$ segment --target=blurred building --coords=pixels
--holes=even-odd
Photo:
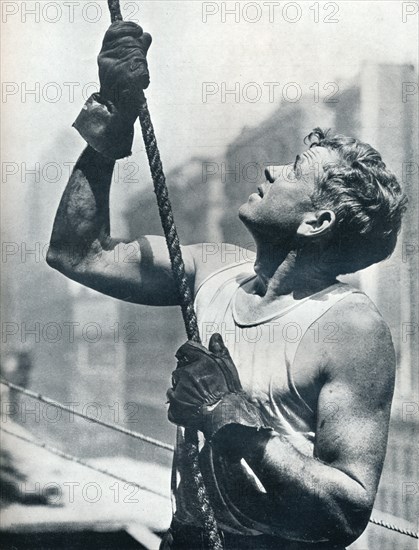
[[[418,340],[418,262],[419,258],[417,236],[418,223],[417,219],[418,207],[419,178],[418,165],[418,101],[416,95],[406,94],[406,84],[417,82],[417,75],[411,65],[379,65],[365,64],[360,77],[360,101],[357,110],[360,114],[362,139],[372,144],[379,150],[388,166],[393,170],[407,193],[409,202],[397,248],[390,259],[365,271],[362,276],[362,285],[377,305],[392,330],[399,361],[400,374],[397,378],[397,397],[401,401],[396,403],[395,412],[402,417],[403,403],[412,400],[418,402],[418,392],[417,346]]]
[[[361,276],[361,285],[374,301],[390,327],[396,349],[398,364],[392,422],[385,466],[376,503],[378,509],[407,519],[417,525],[419,510],[418,495],[412,493],[412,482],[417,484],[418,476],[417,456],[412,448],[413,441],[417,441],[419,420],[418,353],[418,307],[419,299],[418,288],[419,258],[418,239],[418,199],[419,185],[418,156],[418,95],[405,94],[411,84],[417,82],[417,74],[411,65],[383,65],[365,64],[360,77],[360,102],[357,110],[360,114],[362,139],[372,144],[379,150],[387,164],[395,173],[408,195],[409,203],[396,250],[390,259],[365,271]],[[381,540],[373,542],[386,549],[386,538],[383,533]]]

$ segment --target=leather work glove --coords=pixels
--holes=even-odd
[[[131,151],[134,133],[134,123],[138,115],[139,109],[145,101],[143,90],[147,88],[150,82],[146,55],[152,40],[148,33],[144,33],[140,26],[132,22],[116,21],[109,28],[105,34],[101,50],[98,57],[100,88],[100,92],[91,96],[87,101],[78,117],[73,125],[92,148],[111,159],[118,159],[131,155]]]
[[[216,446],[220,451],[231,455],[238,454],[237,446],[222,435],[231,433],[231,430],[222,429],[235,424],[256,430],[264,429],[271,430],[265,423],[257,407],[249,401],[242,388],[237,370],[223,341],[219,334],[214,334],[210,340],[208,350],[200,344],[189,341],[179,348],[176,354],[178,361],[177,369],[172,374],[172,388],[168,390],[167,395],[169,403],[168,417],[171,422],[178,425],[199,430],[203,432],[207,441]]]
[[[123,113],[134,117],[138,116],[138,110],[144,99],[143,90],[149,86],[150,80],[146,55],[152,41],[151,35],[144,33],[140,26],[132,22],[117,21],[111,25],[105,35],[101,51],[98,57],[100,88],[100,97],[105,101],[111,102]]]

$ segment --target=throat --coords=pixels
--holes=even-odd
[[[257,285],[257,277],[246,282],[238,288],[233,301],[233,314],[237,324],[251,326],[278,315],[300,302],[291,294],[274,296],[271,293],[262,295],[255,291],[255,285]]]
[[[316,293],[336,283],[336,277],[330,273],[328,269],[323,265],[316,263],[315,259],[308,259],[300,255],[295,251],[291,251],[275,265],[262,256],[257,256],[254,268],[257,276],[253,283],[251,293],[256,294],[264,298],[265,304],[290,295],[295,299],[301,299]]]
[[[295,291],[288,294],[274,294],[270,292],[263,295],[261,295],[254,291],[256,278],[253,278],[241,284],[233,297],[232,310],[235,323],[240,326],[253,326],[265,323],[275,318],[278,318],[304,303],[313,296],[337,284],[336,280],[330,282],[330,284],[319,285],[317,289],[313,292],[303,291],[299,293]]]

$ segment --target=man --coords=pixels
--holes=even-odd
[[[214,254],[203,261],[202,244],[182,247],[187,277],[196,298],[197,313],[204,345],[187,343],[176,353],[180,365],[173,375],[173,387],[168,391],[170,420],[181,426],[196,428],[207,437],[200,453],[200,466],[226,548],[341,549],[362,534],[370,516],[384,460],[395,371],[395,357],[389,329],[366,295],[336,280],[338,275],[355,271],[387,258],[394,249],[406,200],[396,180],[373,148],[350,137],[329,137],[317,128],[309,137],[309,147],[297,157],[291,166],[266,168],[266,182],[241,206],[239,216],[256,241],[256,258],[228,264]],[[73,280],[115,298],[146,305],[176,305],[178,301],[164,239],[145,235],[129,245],[137,250],[136,261],[115,263],[115,251],[123,250],[128,241],[110,237],[109,194],[115,160],[131,154],[134,121],[149,81],[146,56],[151,40],[136,24],[117,22],[108,29],[99,58],[100,92],[89,99],[74,125],[89,144],[78,160],[58,208],[47,263]],[[185,470],[181,440],[177,452],[176,515],[164,543],[167,548],[200,548],[202,539],[202,526],[195,497]]]

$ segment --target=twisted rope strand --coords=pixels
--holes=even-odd
[[[188,339],[200,342],[199,330],[195,312],[193,306],[192,294],[187,279],[179,241],[167,188],[161,160],[146,100],[138,112],[144,141],[157,200],[160,217],[165,236],[168,249],[174,278],[177,286],[182,314]],[[185,443],[188,447],[187,457],[190,462],[188,468],[191,472],[199,504],[199,510],[204,528],[204,536],[207,547],[213,550],[222,550],[223,547],[217,525],[214,512],[211,507],[200,469],[198,460],[199,450],[197,433],[188,429],[185,432]],[[108,0],[112,23],[123,18],[120,10],[119,0]]]
[[[200,342],[200,339],[197,320],[193,305],[193,299],[191,291],[185,272],[185,268],[182,256],[179,239],[174,219],[165,177],[152,122],[146,102],[141,107],[139,114],[143,138],[152,176],[161,222],[164,233],[171,262],[173,274],[178,292],[183,318],[188,339],[198,342]]]
[[[165,236],[171,263],[172,271],[178,291],[181,310],[188,339],[200,342],[199,330],[196,316],[193,305],[191,290],[186,277],[184,264],[181,252],[180,243],[175,224],[164,173],[150,115],[146,103],[144,103],[139,114],[143,137],[152,176],[161,222]],[[222,550],[223,546],[220,537],[214,513],[209,500],[202,475],[200,471],[198,458],[199,452],[197,431],[185,429],[185,444],[187,448],[187,459],[185,465],[191,475],[198,500],[201,519],[203,527],[205,547],[215,550]]]
[[[121,13],[119,0],[108,0],[108,5],[111,17],[111,21],[114,22],[118,20],[122,20],[123,18]]]
[[[138,484],[139,483],[129,481],[124,478],[105,469],[94,466],[83,460],[75,456],[60,450],[43,442],[28,438],[0,426],[0,430],[13,437],[21,440],[36,447],[44,449],[50,453],[64,459],[81,465],[85,467],[132,486],[134,486],[141,490],[143,490],[157,495],[167,499],[169,498],[167,494],[162,493],[146,486]]]

